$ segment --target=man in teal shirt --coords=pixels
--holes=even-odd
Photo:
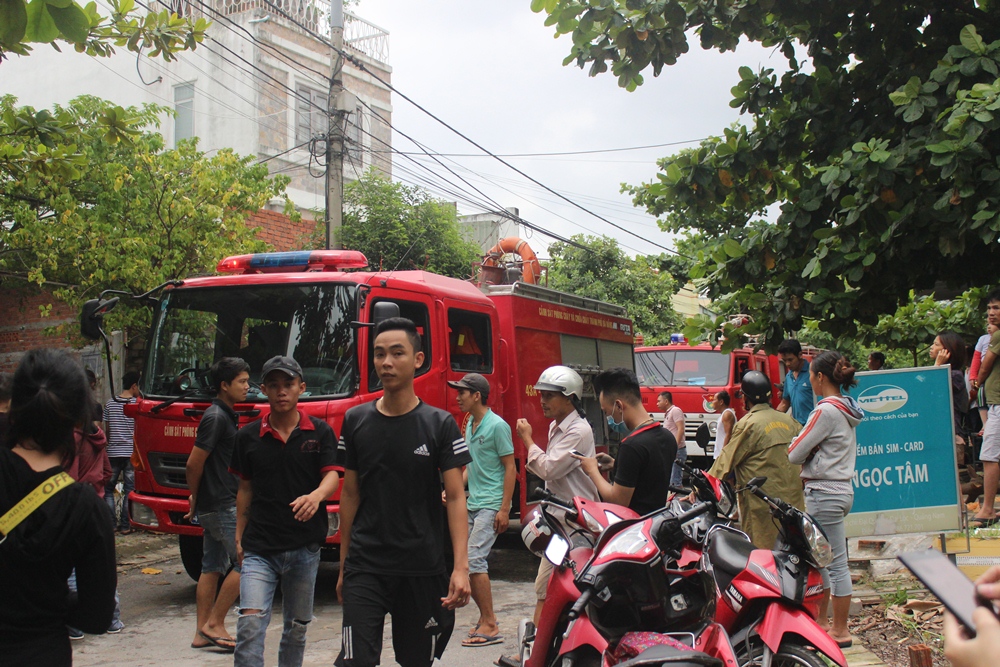
[[[777,408],[778,411],[787,412],[791,409],[791,416],[802,425],[806,423],[808,416],[814,407],[814,396],[810,379],[809,362],[802,357],[801,343],[794,339],[786,339],[778,347],[778,354],[785,366],[787,372],[784,381],[782,392],[782,399]]]
[[[480,611],[480,618],[463,642],[463,647],[485,646],[503,643],[493,605],[491,588],[488,576],[487,557],[498,534],[507,530],[515,479],[514,451],[510,426],[487,406],[490,389],[488,381],[481,374],[469,373],[457,382],[448,382],[448,385],[458,390],[457,403],[462,412],[469,414],[464,434],[472,459],[465,472],[468,488],[469,561],[472,596]]]

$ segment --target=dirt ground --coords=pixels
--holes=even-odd
[[[849,625],[852,634],[890,667],[909,667],[910,663],[907,647],[918,644],[925,644],[931,647],[934,667],[949,667],[950,663],[944,658],[939,615],[933,620],[922,622],[905,618],[901,621],[899,617],[904,616],[899,607],[882,605],[866,608],[865,613],[850,620]]]

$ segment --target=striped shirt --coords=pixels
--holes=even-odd
[[[111,400],[106,403],[104,410],[104,420],[108,438],[107,453],[109,457],[131,457],[134,447],[134,419],[124,416],[123,403],[115,400]],[[137,399],[129,398],[126,403],[134,403]]]

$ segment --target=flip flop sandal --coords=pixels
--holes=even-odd
[[[976,529],[987,528],[992,526],[1000,522],[1000,517],[994,517],[987,519],[975,519],[975,518],[970,521],[969,526],[972,529]]]
[[[503,643],[504,637],[500,634],[493,636],[486,635],[481,633],[475,633],[462,642],[462,647],[474,647],[489,646]]]
[[[847,640],[837,642],[838,647],[843,649],[844,648],[848,648],[852,646],[853,642],[852,638]]]
[[[231,653],[235,652],[236,644],[234,639],[225,637],[212,637],[201,631],[198,632],[199,636],[209,642],[213,646],[227,652]]]
[[[467,637],[471,638],[472,637],[477,633],[479,629],[481,624],[477,623],[467,634]]]

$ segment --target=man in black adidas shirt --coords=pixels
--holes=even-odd
[[[633,371],[620,367],[606,370],[594,377],[593,384],[611,430],[627,434],[621,441],[617,461],[604,453],[597,458],[574,457],[580,459],[582,468],[595,484],[603,501],[625,506],[642,515],[664,507],[668,491],[670,476],[677,450],[675,437],[647,412],[641,402],[640,386]],[[607,467],[613,466],[610,483],[601,476],[599,463]]]
[[[281,583],[284,624],[278,656],[280,667],[293,667],[302,665],[307,629],[313,615],[313,599],[321,545],[325,541],[328,524],[325,502],[335,491],[340,480],[336,467],[336,441],[332,428],[324,421],[307,415],[296,407],[305,387],[300,366],[293,358],[278,356],[263,364],[262,387],[270,405],[270,414],[247,425],[237,433],[230,470],[240,477],[237,496],[236,552],[242,563],[240,599],[234,667],[264,667],[265,633],[270,620],[274,592]]]
[[[413,377],[424,361],[419,335],[412,321],[394,317],[379,324],[374,343],[374,365],[385,390],[382,399],[350,409],[345,416],[340,444],[345,473],[341,497],[341,570],[337,588],[343,607],[342,649],[335,663],[338,667],[371,667],[380,661],[385,614],[392,614],[393,646],[397,662],[406,667],[426,667],[442,655],[455,623],[454,609],[467,604],[471,593],[467,550],[467,518],[462,470],[472,459],[454,418],[447,412],[424,404],[413,391]],[[442,479],[447,499],[447,515],[455,565],[449,579],[444,558],[444,529],[441,496]]]

